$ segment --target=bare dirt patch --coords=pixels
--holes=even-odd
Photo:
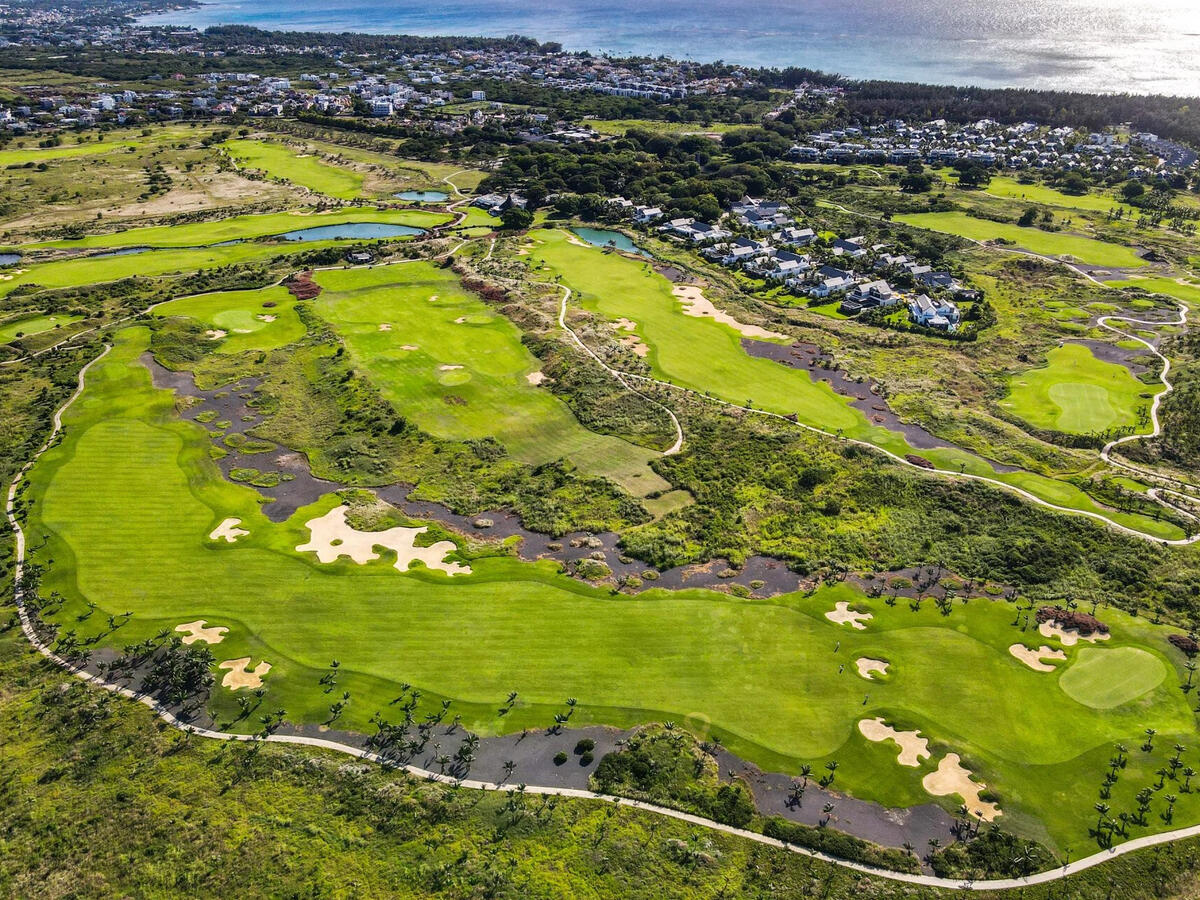
[[[253,670],[246,670],[251,660],[250,656],[238,659],[222,661],[217,667],[227,671],[222,681],[222,685],[234,691],[244,688],[253,690],[262,686],[264,677],[272,668],[270,664],[265,661],[260,662]]]
[[[241,518],[231,517],[223,520],[209,535],[209,539],[216,541],[222,539],[228,543],[234,543],[239,537],[248,535],[249,532],[238,527],[241,522]]]
[[[883,718],[859,720],[858,729],[866,739],[875,742],[891,740],[901,749],[897,760],[898,764],[911,767],[919,767],[921,758],[930,758],[927,739],[920,737],[919,731],[899,731],[892,726],[886,725]]]
[[[186,645],[201,641],[211,644],[216,644],[221,642],[228,628],[223,626],[215,626],[205,627],[206,620],[200,619],[193,622],[177,625],[174,630],[184,634],[180,641]]]
[[[449,575],[470,574],[470,566],[445,561],[445,556],[458,548],[450,541],[439,541],[427,547],[415,547],[415,538],[428,530],[426,526],[412,527],[400,526],[377,532],[359,532],[350,527],[346,521],[347,506],[343,505],[331,510],[323,516],[306,522],[311,536],[309,541],[296,547],[297,552],[316,552],[320,562],[329,564],[344,556],[361,565],[380,558],[375,548],[382,547],[396,553],[395,569],[406,572],[413,562],[422,562],[427,568],[443,571]]]
[[[1017,642],[1009,647],[1010,654],[1033,670],[1040,672],[1054,672],[1056,667],[1041,660],[1045,659],[1066,660],[1066,653],[1060,649],[1052,649],[1044,644],[1035,650]]]
[[[955,794],[962,798],[969,814],[989,823],[1002,814],[997,804],[981,800],[980,793],[986,789],[986,785],[971,780],[971,772],[961,765],[960,757],[954,753],[949,753],[939,761],[937,770],[926,775],[921,782],[927,792],[935,796],[943,796]]]
[[[869,680],[873,680],[872,673],[886,674],[889,666],[888,662],[876,659],[864,657],[856,660],[857,671],[860,676]]]
[[[770,339],[791,340],[789,336],[754,325],[741,322],[728,313],[716,307],[703,293],[701,288],[695,285],[676,284],[672,288],[672,292],[682,303],[685,314],[693,317],[702,318],[707,317],[733,328],[745,337],[770,340]]]
[[[825,617],[836,624],[848,624],[857,630],[866,630],[864,622],[873,618],[871,613],[863,613],[850,609],[849,603],[845,601],[840,601],[835,604],[835,609],[825,613]]]

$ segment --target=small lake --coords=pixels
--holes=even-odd
[[[378,223],[347,223],[338,225],[316,226],[289,232],[279,235],[283,239],[291,241],[313,241],[337,239],[349,239],[366,240],[419,235],[424,233],[423,229],[410,226]]]
[[[129,247],[112,250],[94,254],[91,254],[89,258],[95,259],[135,255],[155,249],[155,248],[141,246],[137,247]]]
[[[20,262],[21,258],[20,254],[10,253],[0,253],[0,266],[14,265]]]
[[[395,198],[417,203],[441,203],[449,200],[449,194],[441,191],[404,191],[394,195]]]
[[[582,240],[594,246],[601,247],[613,246],[619,251],[636,254],[651,258],[651,254],[641,249],[624,233],[612,230],[587,228],[580,227],[572,229],[573,233]]]

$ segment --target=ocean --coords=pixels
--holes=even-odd
[[[641,54],[759,66],[807,66],[853,77],[958,84],[1200,96],[1200,0],[560,0],[556,3],[504,0],[328,0],[318,4],[298,4],[293,0],[216,0],[200,8],[146,17],[144,23],[187,25],[244,24],[269,29],[433,35],[503,36],[514,33],[563,44],[565,48],[622,55]]]

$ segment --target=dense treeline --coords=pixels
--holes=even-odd
[[[1048,124],[1070,124],[1100,131],[1108,126],[1127,122],[1137,131],[1150,131],[1164,137],[1200,144],[1200,103],[1194,98],[1121,94],[1103,95],[1058,91],[1005,88],[956,87],[882,81],[864,81],[851,84],[844,97],[846,119],[876,124],[894,118],[923,121],[942,118],[955,122],[969,122],[989,117],[1007,125],[1028,120]]]

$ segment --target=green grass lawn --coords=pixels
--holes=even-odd
[[[590,127],[601,134],[622,136],[632,128],[659,134],[681,135],[696,134],[719,134],[747,126],[743,124],[683,122],[671,122],[651,120],[622,119],[624,120],[588,120],[580,124]]]
[[[1139,211],[1111,195],[1100,192],[1090,192],[1080,195],[1068,194],[1043,184],[1025,184],[1010,176],[994,175],[983,192],[996,197],[1087,212],[1108,213],[1110,209],[1123,208],[1127,214],[1137,215]],[[958,178],[946,176],[949,180],[956,183]]]
[[[106,135],[102,141],[89,140],[77,143],[66,143],[60,146],[44,148],[33,147],[4,149],[0,151],[0,167],[20,165],[84,156],[94,156],[175,142],[193,144],[212,131],[206,128],[191,128],[172,127],[155,129],[147,136],[141,135],[140,130],[119,130]]]
[[[653,272],[649,264],[568,242],[564,231],[535,231],[530,259],[544,264],[576,292],[573,300],[613,321],[624,317],[636,323],[636,332],[650,349],[646,358],[658,378],[731,402],[784,415],[795,413],[800,423],[867,442],[901,456],[914,452],[900,433],[870,424],[864,415],[823,381],[814,382],[807,372],[748,355],[741,346],[738,332],[709,318],[685,316],[666,279]],[[1029,472],[998,474],[984,459],[961,449],[936,449],[919,453],[940,469],[997,478],[1057,505],[1106,515],[1119,522],[1158,536],[1173,538],[1183,536],[1178,526],[1146,517],[1107,510],[1073,484]]]
[[[237,353],[247,350],[266,350],[287,345],[304,336],[305,329],[296,312],[294,299],[284,286],[277,286],[260,290],[218,292],[175,300],[155,308],[154,315],[162,317],[180,316],[194,319],[214,330],[228,332],[218,343],[218,352]]]
[[[168,249],[99,259],[82,257],[28,265],[21,274],[14,274],[11,281],[0,281],[0,297],[4,297],[18,286],[26,285],[49,289],[72,287],[118,280],[136,276],[162,276],[188,273],[236,264],[258,262],[301,250],[309,251],[338,245],[337,240],[305,243],[263,243],[251,242],[227,246],[190,249]]]
[[[375,223],[401,225],[427,229],[451,221],[453,217],[445,213],[420,210],[385,210],[367,207],[359,209],[347,209],[318,212],[300,209],[293,212],[236,216],[208,222],[136,228],[85,237],[80,239],[45,242],[27,246],[72,249],[117,248],[127,247],[190,248],[201,247],[232,240],[246,240],[277,235],[307,228],[355,223]]]
[[[961,212],[938,212],[898,215],[895,220],[913,226],[953,234],[976,241],[988,241],[1002,238],[1012,242],[1017,247],[1041,254],[1058,257],[1070,257],[1083,264],[1121,268],[1133,268],[1145,266],[1145,262],[1128,247],[1065,232],[1048,232],[1035,227],[1023,228],[1016,225],[975,218]]]
[[[0,325],[0,344],[6,344],[23,337],[27,337],[45,332],[57,328],[62,328],[79,321],[83,317],[64,314],[56,314],[31,317]]]
[[[1111,428],[1138,427],[1138,410],[1148,407],[1149,401],[1144,395],[1156,391],[1135,378],[1125,366],[1099,360],[1086,345],[1066,344],[1049,352],[1047,365],[1011,378],[1009,396],[1000,403],[1013,413],[1038,428],[1075,434],[1103,432]]]
[[[330,164],[315,156],[298,152],[282,144],[264,140],[236,139],[224,142],[223,146],[241,168],[248,168],[261,171],[274,178],[279,178],[321,194],[340,199],[355,199],[363,194],[364,178],[362,174]]]
[[[658,454],[615,437],[596,434],[583,427],[565,405],[546,389],[533,386],[526,377],[539,369],[539,363],[522,344],[520,331],[506,318],[493,312],[481,299],[463,291],[456,276],[425,262],[317,274],[317,280],[326,290],[313,306],[342,335],[355,361],[395,406],[428,433],[451,439],[497,438],[520,461],[537,466],[564,456],[586,473],[608,476],[637,496],[671,487],[647,465]]]
[[[899,768],[892,746],[865,742],[856,722],[877,715],[927,736],[936,755],[953,750],[999,795],[1008,825],[1078,852],[1088,848],[1095,793],[1116,740],[1135,747],[1144,728],[1155,727],[1162,747],[1197,744],[1194,715],[1177,685],[1184,658],[1166,642],[1167,630],[1107,608],[1099,612],[1114,636],[1101,647],[1070,647],[1061,670],[1087,663],[1061,690],[1057,675],[1034,672],[1010,656],[1009,644],[1047,640],[1013,625],[1013,606],[1002,601],[972,600],[944,616],[928,601],[918,610],[868,599],[847,583],[759,602],[701,590],[613,596],[558,575],[554,565],[496,557],[470,557],[473,574],[453,578],[419,569],[398,573],[388,557],[361,567],[347,561],[326,565],[294,550],[308,536],[303,524],[338,502],[329,496],[278,525],[262,516],[254,490],[222,480],[209,455],[209,437],[200,426],[177,419],[171,393],[154,389],[138,358],[148,343],[145,328],[119,332],[113,351],[90,371],[83,397],[65,414],[65,438],[42,458],[30,476],[28,527],[33,554],[47,567],[42,592],[61,591],[68,601],[56,618],[83,638],[106,630],[107,613],[132,612],[132,618],[100,644],[125,645],[199,617],[230,630],[213,649],[217,661],[245,656],[270,662],[267,702],[295,721],[322,723],[332,700],[317,681],[334,658],[340,661],[336,698],[348,690],[352,698],[339,726],[368,730],[370,717],[398,694],[401,680],[420,688],[428,705],[450,697],[465,726],[489,735],[547,726],[568,695],[579,699],[573,722],[633,723],[671,719],[720,736],[729,748],[766,767],[794,772],[800,763],[839,759],[838,786],[894,806],[930,801],[919,782],[935,763]],[[1103,655],[1119,651],[1117,671],[1128,657],[1171,678],[1127,677],[1119,694],[1104,695]],[[1164,762],[1160,754],[1133,753],[1114,793],[1116,809]],[[874,615],[863,632],[832,623],[824,615],[842,600]],[[853,670],[859,655],[891,662],[887,681],[864,681]],[[210,530],[231,515],[250,533],[233,544],[208,540]],[[1200,796],[1180,794],[1175,826],[1200,820]],[[237,714],[234,695],[217,686],[213,703],[221,722]],[[496,714],[510,689],[521,699],[507,717]],[[1092,706],[1118,700],[1098,716]]]
[[[1164,277],[1151,277],[1106,281],[1108,285],[1117,288],[1140,288],[1149,292],[1164,294],[1190,304],[1200,304],[1200,285],[1191,284]]]

